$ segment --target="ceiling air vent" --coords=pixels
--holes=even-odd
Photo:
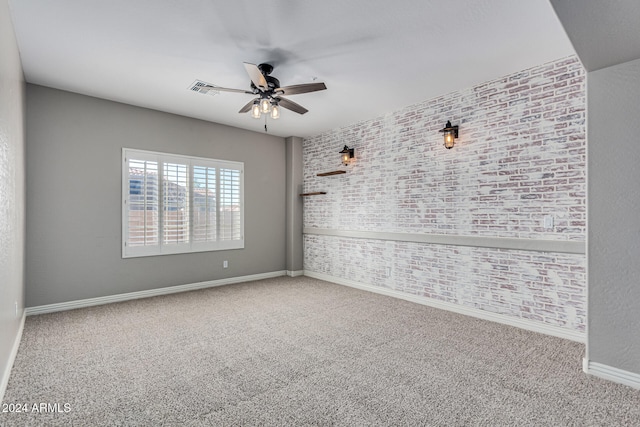
[[[214,85],[200,80],[196,80],[189,88],[189,90],[203,94],[208,94],[206,95],[214,96],[221,93],[215,89]]]

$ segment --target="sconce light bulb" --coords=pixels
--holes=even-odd
[[[454,133],[452,132],[447,132],[446,134],[445,132],[444,144],[447,149],[451,149],[454,145]]]
[[[450,149],[454,146],[455,140],[458,136],[458,126],[452,126],[450,121],[447,122],[444,128],[439,131],[442,132],[444,137],[444,144],[445,148]]]

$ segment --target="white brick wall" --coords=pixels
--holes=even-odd
[[[433,99],[381,117],[304,139],[304,192],[327,191],[327,195],[304,198],[304,227],[347,230],[583,241],[586,235],[585,180],[585,73],[577,59],[570,57]],[[329,236],[305,235],[305,270],[317,272],[499,313],[583,331],[585,327],[586,307],[585,256],[360,239]],[[355,148],[356,160],[345,175],[318,178],[315,174],[342,168],[338,152],[345,144]],[[452,150],[444,149],[440,130],[448,120],[460,127],[460,137]],[[554,216],[554,229],[543,229],[544,215]],[[386,267],[391,267],[391,277],[386,277]]]

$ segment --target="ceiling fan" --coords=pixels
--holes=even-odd
[[[239,113],[245,113],[251,111],[252,117],[259,118],[264,114],[270,114],[272,119],[278,119],[280,114],[279,108],[282,107],[300,114],[304,114],[309,111],[302,106],[286,98],[281,95],[293,95],[323,90],[328,89],[323,82],[302,84],[280,87],[280,83],[278,79],[270,75],[273,69],[273,65],[265,63],[257,65],[245,62],[244,65],[251,81],[251,90],[234,89],[208,85],[206,87],[216,91],[243,93],[257,95],[257,97],[249,102],[239,110]]]

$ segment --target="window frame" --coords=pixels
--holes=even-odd
[[[122,258],[130,258],[165,255],[214,251],[244,248],[244,163],[240,162],[174,154],[128,148],[122,148],[122,171],[121,175],[122,183],[122,224]],[[156,244],[137,246],[128,245],[129,239],[130,172],[129,159],[156,162],[158,174],[157,183],[158,192],[157,197],[157,224]],[[165,243],[164,226],[166,212],[164,208],[165,190],[164,165],[167,163],[187,165],[188,205],[188,242],[171,244]],[[194,241],[194,170],[198,167],[215,168],[215,190],[216,194],[215,219],[216,224],[215,241]],[[221,188],[224,183],[220,181],[221,169],[238,171],[239,190],[237,196],[239,207],[239,230],[234,230],[234,235],[239,233],[239,238],[227,240],[221,240],[221,208],[224,204],[221,198]]]

